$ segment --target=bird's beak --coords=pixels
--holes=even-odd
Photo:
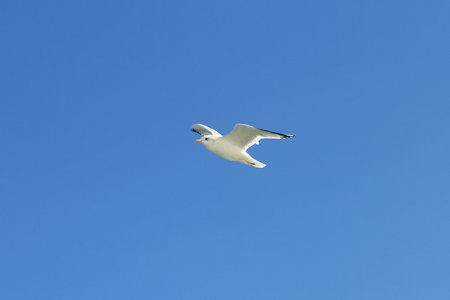
[[[201,142],[201,139],[197,139],[197,140],[194,141],[196,142]]]

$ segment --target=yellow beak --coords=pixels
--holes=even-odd
[[[194,141],[196,142],[201,142],[201,139],[197,139],[197,140]]]

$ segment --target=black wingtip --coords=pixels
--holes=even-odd
[[[256,128],[260,130],[275,134],[282,136],[281,139],[292,138],[296,136],[294,135],[290,135],[276,132],[263,129],[255,127]]]
[[[291,138],[295,137],[295,135],[291,135],[283,134],[283,135],[282,139]]]

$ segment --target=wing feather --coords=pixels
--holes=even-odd
[[[211,135],[219,137],[222,137],[222,135],[213,129],[206,126],[202,124],[196,124],[192,126],[191,130],[203,136],[207,135]]]
[[[242,124],[236,124],[233,130],[228,134],[223,137],[223,138],[237,146],[242,147],[245,151],[256,143],[257,145],[260,139],[280,139],[291,138],[295,135],[289,135],[275,132],[262,129],[248,125]]]

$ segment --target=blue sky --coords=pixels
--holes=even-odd
[[[323,1],[10,1],[0,4],[1,35],[0,182],[0,299],[434,299],[450,299],[450,158],[450,42],[449,1]],[[268,167],[260,169],[224,160],[193,141],[199,137],[189,129],[195,123],[203,123],[226,135],[239,122],[282,133],[296,134],[295,140],[264,140],[248,152]]]

